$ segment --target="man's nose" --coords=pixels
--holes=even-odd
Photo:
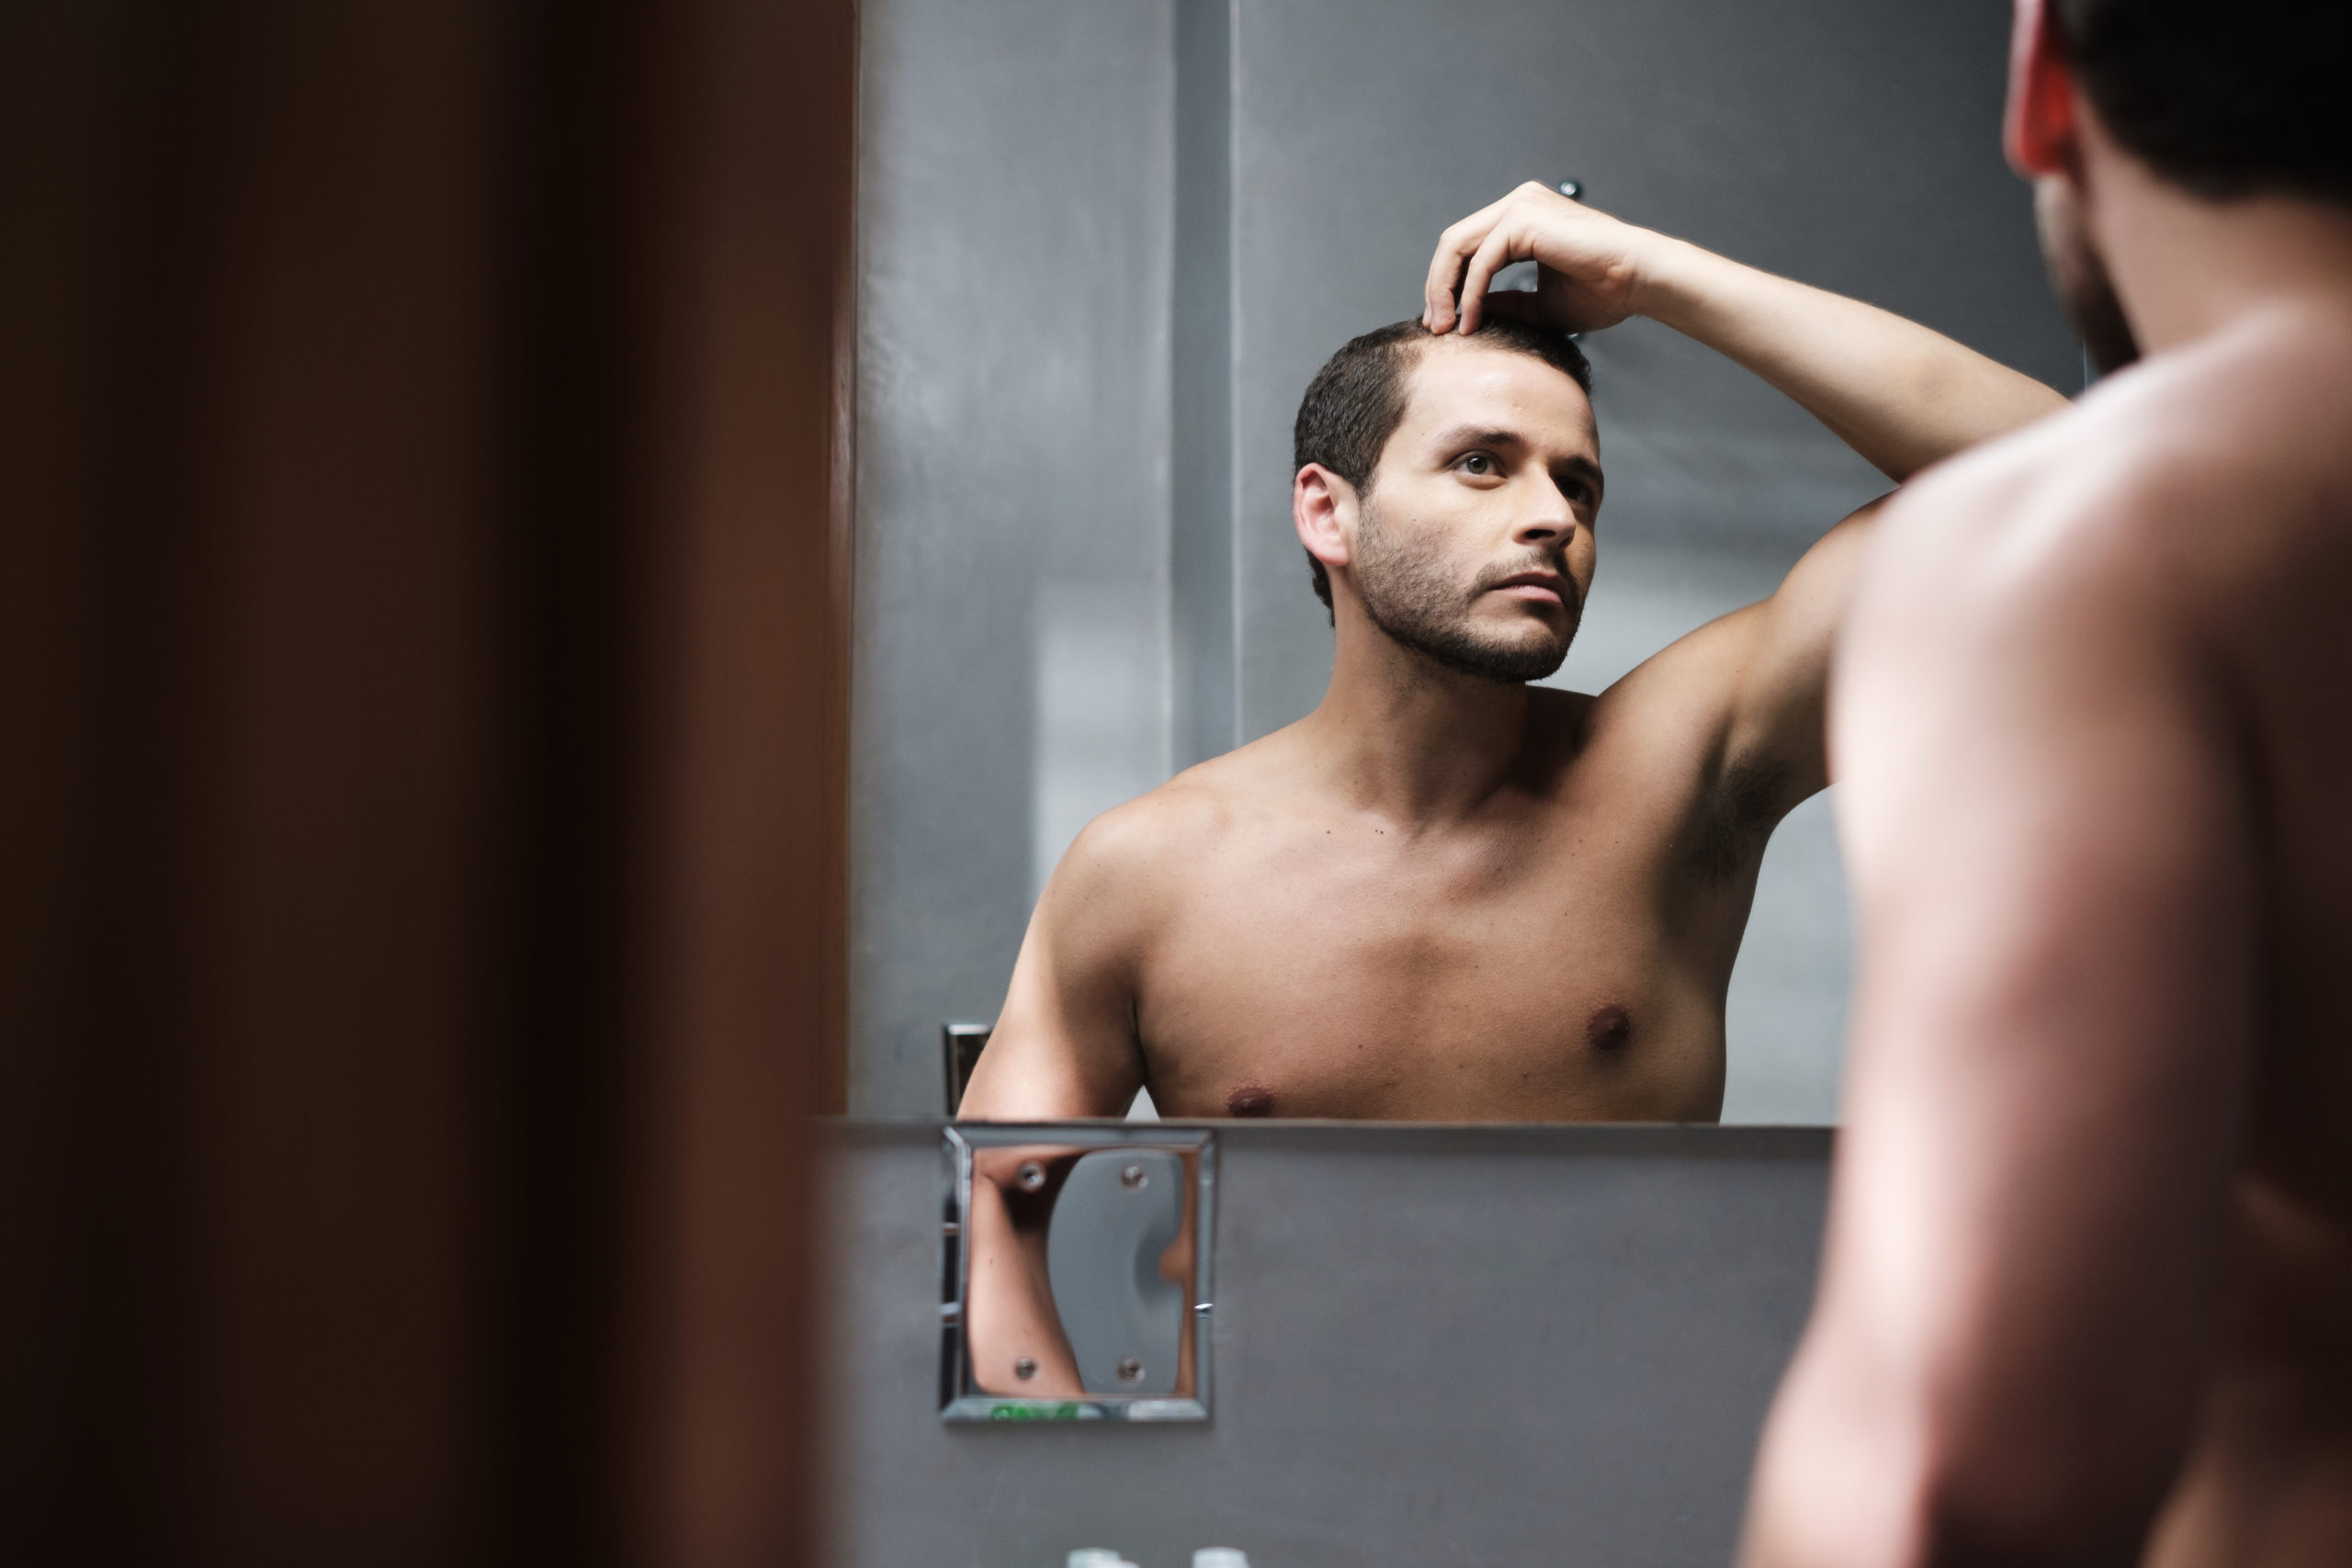
[[[1514,531],[1513,541],[1524,545],[1541,545],[1556,539],[1564,541],[1575,531],[1576,516],[1573,508],[1558,487],[1545,479],[1531,486],[1527,503]]]

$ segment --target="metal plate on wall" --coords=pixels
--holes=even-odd
[[[1159,1124],[1091,1127],[1063,1125],[962,1124],[943,1133],[940,1410],[947,1421],[1205,1421],[1208,1416],[1215,1134]]]

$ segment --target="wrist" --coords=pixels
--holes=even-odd
[[[1702,311],[1710,289],[1711,263],[1719,267],[1723,259],[1690,243],[1652,231],[1645,231],[1644,242],[1629,254],[1634,275],[1629,295],[1634,312],[1686,333],[1695,315]]]

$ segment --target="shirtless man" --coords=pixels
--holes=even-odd
[[[1684,637],[1596,697],[1529,687],[1563,660],[1593,576],[1603,472],[1582,356],[1564,336],[1643,313],[1715,347],[1792,396],[1894,479],[2064,405],[2056,393],[1921,327],[1621,222],[1532,185],[1447,231],[1429,280],[1427,317],[1357,339],[1318,374],[1300,412],[1292,514],[1337,627],[1331,685],[1314,714],[1099,818],[1077,840],[1040,897],[996,1029],[959,1110],[968,1119],[1020,1120],[1122,1114],[1141,1084],[1170,1116],[1714,1120],[1724,1083],[1724,998],[1769,832],[1789,808],[1826,784],[1823,710],[1829,650],[1868,529],[1868,507],[1826,534],[1770,598]],[[1495,268],[1521,254],[1544,264],[1537,294],[1484,296]]]
[[[2352,1563],[2352,10],[2336,0],[2026,0],[2019,7],[2007,136],[2012,163],[2035,180],[2054,274],[2096,354],[2111,364],[2148,352],[2064,415],[1941,469],[1891,505],[1840,653],[1834,728],[1845,839],[1864,934],[1849,1091],[1820,1302],[1766,1435],[1744,1557],[1750,1568],[2004,1562],[2230,1568]]]

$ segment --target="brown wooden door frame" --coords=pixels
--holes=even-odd
[[[841,1100],[847,581],[843,401],[855,16],[850,0],[23,0],[0,19],[0,1515],[23,1562],[794,1562],[810,1551],[810,1112]]]

